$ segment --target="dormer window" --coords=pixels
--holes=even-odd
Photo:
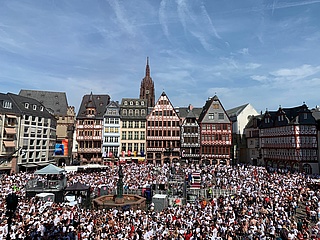
[[[270,118],[268,117],[265,118],[265,123],[270,123]]]
[[[128,105],[127,101],[124,101],[124,105]]]
[[[284,119],[284,115],[279,115],[278,117],[278,121],[283,121]]]
[[[44,109],[44,107],[42,106],[40,106],[40,111],[43,111]]]
[[[12,103],[8,101],[3,101],[3,108],[12,109]]]
[[[144,101],[141,101],[141,105],[144,105]]]
[[[133,101],[130,101],[130,105],[133,105]]]
[[[29,103],[25,103],[25,108],[28,109],[29,107]]]
[[[306,113],[304,113],[304,119],[307,119],[308,118],[308,114]]]
[[[37,109],[37,105],[33,105],[33,110],[36,110]]]
[[[136,105],[138,106],[139,105],[139,101],[136,101]]]

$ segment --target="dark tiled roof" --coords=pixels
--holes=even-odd
[[[190,115],[194,115],[195,118],[198,119],[200,114],[202,110],[202,108],[194,107],[193,106],[192,110],[189,110],[189,107],[179,107],[175,108],[175,109],[181,119],[182,119],[192,116]]]
[[[55,115],[58,116],[66,116],[67,114],[67,110],[68,106],[66,94],[65,92],[57,92],[47,91],[27,90],[21,90],[19,94],[20,95],[26,97],[33,98],[37,100],[41,103],[51,112]]]
[[[53,115],[48,111],[46,110],[45,106],[38,101],[36,99],[10,93],[8,93],[9,98],[16,104],[17,108],[23,116],[24,115],[37,116],[47,118],[55,119]],[[26,103],[28,106],[28,108],[26,108]]]
[[[0,93],[0,113],[6,114],[21,115],[21,113],[20,109],[19,109],[17,104],[12,100],[8,94]],[[6,102],[10,104],[11,106],[11,108],[5,108],[4,106],[4,102]]]
[[[237,116],[249,105],[248,103],[228,110],[226,110],[226,112],[229,117]]]
[[[97,118],[102,119],[106,109],[106,106],[109,104],[110,100],[110,96],[108,95],[97,95],[89,94],[83,96],[79,111],[78,110],[77,119],[83,118],[87,118],[86,115],[86,111],[87,107],[93,107],[96,109],[96,114],[95,118]]]
[[[260,128],[261,127],[269,127],[284,126],[290,124],[316,124],[316,120],[311,110],[309,110],[307,106],[304,104],[302,105],[297,107],[287,108],[281,108],[281,107],[276,111],[266,111],[261,122]],[[285,118],[284,121],[278,121],[278,116],[282,114],[284,114]],[[271,121],[267,124],[264,120],[264,119],[269,116]],[[308,115],[308,119],[304,119],[304,112]]]

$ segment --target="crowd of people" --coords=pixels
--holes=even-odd
[[[202,187],[209,189],[230,189],[234,194],[222,196],[214,196],[212,191],[208,191],[208,195],[199,197],[195,201],[180,205],[173,205],[158,211],[147,209],[134,210],[130,209],[104,209],[84,208],[80,204],[72,206],[62,203],[54,203],[43,210],[39,211],[43,203],[36,198],[27,198],[25,184],[30,179],[44,177],[22,172],[11,175],[2,175],[1,179],[0,218],[0,240],[5,239],[8,233],[8,225],[6,213],[6,196],[13,191],[19,196],[19,203],[11,226],[10,239],[66,239],[70,240],[109,239],[168,239],[172,240],[221,239],[248,239],[252,240],[277,239],[320,239],[320,189],[310,189],[307,183],[311,181],[310,176],[300,173],[270,173],[263,167],[241,165],[235,166],[220,166],[207,165],[201,166],[193,164],[169,166],[165,164],[161,166],[138,164],[125,164],[123,168],[123,180],[125,189],[136,189],[147,184],[166,184],[173,174],[182,173],[187,179],[191,171],[201,171]],[[98,173],[85,173],[71,172],[66,174],[68,185],[78,182],[88,185],[94,193],[101,184],[107,185],[110,190],[116,189],[118,176],[117,165]]]

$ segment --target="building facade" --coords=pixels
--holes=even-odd
[[[182,122],[181,127],[181,161],[191,163],[199,163],[201,158],[200,157],[200,127],[198,123],[198,119],[201,109],[199,108],[194,108],[190,104],[187,109],[182,108],[176,109]]]
[[[303,171],[310,174],[313,173],[319,173],[318,150],[318,137],[317,122],[313,115],[312,111],[308,109],[307,105],[305,104],[300,106],[291,108],[285,108],[279,107],[278,111],[266,111],[261,120],[259,127],[259,134],[262,158],[266,166],[270,166],[279,169],[288,169],[292,171]]]
[[[104,163],[116,161],[118,159],[120,150],[120,108],[119,103],[115,101],[111,101],[106,107],[106,111],[104,115],[103,126],[103,137],[102,150],[102,154],[104,161]]]
[[[54,161],[54,154],[56,139],[56,120],[54,116],[46,110],[46,108],[38,101],[34,99],[14,94],[9,93],[7,94],[1,94],[1,98],[2,102],[0,128],[1,138],[1,158],[9,160],[9,161],[3,163],[10,164],[10,171],[25,171],[37,169],[39,167],[44,166]]]
[[[219,163],[224,164],[230,164],[231,155],[232,139],[232,123],[221,103],[218,97],[214,95],[214,97],[208,99],[205,104],[199,117],[200,131],[201,144],[200,151],[201,157],[201,161],[210,164],[215,164]]]
[[[232,146],[231,153],[232,159],[234,164],[239,163],[249,163],[250,159],[250,158],[247,153],[247,143],[245,131],[245,128],[248,123],[250,116],[254,116],[258,115],[258,113],[251,104],[248,103],[243,105],[227,110],[227,114],[232,122]]]
[[[165,92],[163,92],[150,113],[147,117],[147,136],[146,140],[147,148],[147,161],[155,164],[159,164],[177,162],[180,160],[180,119],[178,115]]]
[[[104,117],[107,105],[110,103],[110,95],[93,95],[92,93],[88,95],[84,95],[81,103],[79,111],[76,118],[76,128],[77,154],[77,158],[80,164],[91,163],[103,163],[102,154],[102,144]]]
[[[56,148],[54,156],[55,156],[56,163],[60,166],[64,164],[70,164],[74,157],[72,154],[73,137],[75,126],[75,107],[68,105],[67,97],[65,92],[42,91],[34,90],[20,90],[19,95],[35,99],[45,106],[46,110],[52,114],[57,120],[56,139]]]
[[[146,121],[148,109],[147,103],[147,99],[131,98],[123,98],[121,102],[120,108],[121,118],[121,147],[120,160],[125,162],[145,163],[146,141]]]

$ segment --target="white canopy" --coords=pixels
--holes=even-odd
[[[35,174],[41,175],[52,174],[57,175],[65,172],[65,170],[56,166],[52,164],[50,164],[45,167],[39,170],[35,171]]]

